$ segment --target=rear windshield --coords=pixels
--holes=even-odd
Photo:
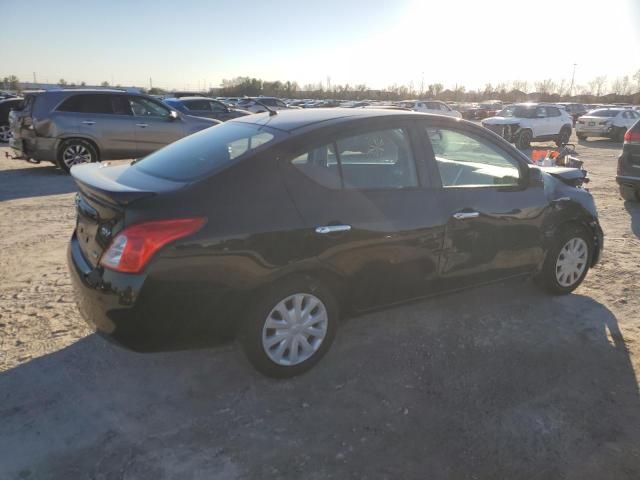
[[[590,112],[589,111],[589,116],[600,117],[613,117],[617,116],[620,112],[620,110],[610,110],[606,109],[604,110],[597,110]]]
[[[143,172],[158,177],[176,181],[191,181],[221,170],[243,155],[274,140],[275,135],[261,126],[251,124],[230,122],[209,128],[173,143],[151,154],[137,162],[132,166]]]

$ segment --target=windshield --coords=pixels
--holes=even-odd
[[[535,107],[531,107],[517,106],[513,105],[505,108],[498,113],[498,116],[506,117],[527,118],[535,118]]]
[[[132,167],[150,175],[175,181],[191,181],[221,170],[246,153],[273,141],[275,135],[261,126],[251,124],[230,122],[206,129],[169,145],[155,152],[135,163]]]
[[[604,109],[602,110],[594,110],[596,111],[589,112],[589,116],[600,117],[613,117],[617,116],[620,112],[620,110],[616,110]]]

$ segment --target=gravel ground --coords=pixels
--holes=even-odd
[[[255,374],[235,347],[153,354],[135,354],[111,345],[90,332],[75,310],[65,263],[65,247],[74,223],[73,182],[49,165],[33,165],[3,158],[6,148],[0,148],[0,479],[262,479],[266,478],[511,479],[640,479],[640,402],[636,372],[640,366],[640,247],[640,207],[620,200],[614,178],[620,145],[600,139],[580,143],[578,150],[588,169],[606,237],[603,260],[574,294],[558,298],[540,293],[528,280],[484,287],[350,319],[339,332],[333,349],[312,372],[290,381],[272,381]]]

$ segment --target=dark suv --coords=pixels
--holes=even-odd
[[[10,145],[18,158],[30,158],[37,161],[51,161],[67,172],[73,165],[101,160],[135,158],[144,156],[176,140],[221,122],[212,119],[198,118],[180,113],[150,96],[118,90],[78,89],[62,89],[34,93],[26,96],[23,109],[10,112],[9,121],[12,134]]]
[[[620,193],[623,198],[628,201],[640,201],[640,119],[635,124],[628,129],[624,136],[623,150],[621,155],[618,160],[617,175],[616,180],[620,187]]]
[[[78,187],[77,224],[67,254],[81,314],[100,332],[134,349],[164,349],[162,339],[224,339],[237,334],[251,362],[264,374],[281,377],[299,374],[314,365],[330,347],[341,316],[518,275],[534,275],[540,284],[555,294],[568,294],[579,285],[600,256],[603,238],[593,198],[587,190],[573,186],[565,176],[575,174],[575,169],[532,166],[527,157],[494,133],[460,119],[404,111],[336,108],[272,112],[241,117],[183,139],[135,163],[115,166],[81,165],[71,170]]]

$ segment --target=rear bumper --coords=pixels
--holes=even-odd
[[[594,127],[586,127],[579,125],[581,124],[576,124],[575,130],[577,134],[592,136],[597,136],[608,137],[612,135],[615,128],[610,126]]]
[[[56,162],[57,140],[56,138],[35,137],[26,139],[12,138],[11,137],[9,145],[13,150],[15,158],[24,159],[32,159],[42,161]]]
[[[229,323],[228,318],[238,319],[237,315],[224,315],[232,310],[229,300],[234,296],[224,291],[198,290],[197,286],[186,284],[179,285],[169,279],[156,279],[147,273],[133,275],[120,273],[101,268],[94,268],[88,264],[81,251],[75,232],[68,246],[67,257],[68,265],[78,308],[83,318],[96,332],[114,342],[135,351],[157,351],[221,343],[233,337],[235,326]]]

